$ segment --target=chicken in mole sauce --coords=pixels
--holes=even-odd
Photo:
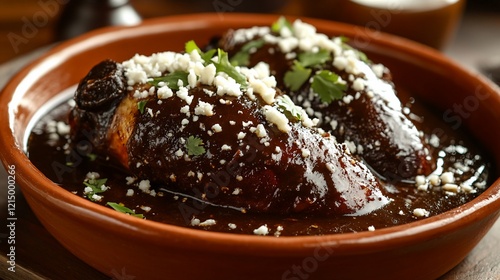
[[[488,166],[474,149],[468,149],[458,134],[445,143],[415,126],[397,96],[388,69],[367,59],[363,53],[350,47],[343,37],[330,38],[315,31],[315,27],[297,20],[293,24],[281,19],[270,27],[258,27],[229,31],[203,51],[193,41],[187,42],[185,53],[165,52],[148,56],[138,55],[122,63],[107,60],[96,65],[78,85],[69,113],[69,135],[47,146],[42,139],[53,138],[54,129],[50,128],[47,134],[32,133],[30,158],[41,169],[46,158],[39,150],[50,150],[54,161],[63,160],[82,143],[90,143],[88,158],[58,183],[76,194],[128,214],[144,216],[149,219],[185,226],[217,231],[266,235],[274,228],[274,235],[309,235],[372,230],[399,224],[441,213],[466,202],[478,195],[487,184]],[[42,127],[53,127],[54,120],[40,122]],[[48,178],[57,178],[47,168]],[[64,123],[62,113],[54,117]],[[69,160],[67,167],[76,164]]]

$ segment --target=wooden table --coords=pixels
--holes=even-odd
[[[9,267],[7,254],[9,253],[7,241],[8,234],[6,226],[0,227],[0,279],[110,279],[108,277],[90,267],[75,257],[59,244],[42,226],[29,208],[19,189],[16,192],[16,213],[17,219],[15,232],[16,236],[16,272],[12,273],[6,269]],[[477,67],[479,62],[500,56],[500,36],[496,36],[500,27],[500,14],[487,14],[483,13],[467,13],[462,25],[454,41],[446,51],[448,55],[471,69]],[[467,280],[486,279],[500,279],[500,221],[498,221],[486,236],[462,263],[445,275],[440,279],[463,279]],[[2,88],[9,77],[24,65],[44,52],[47,47],[25,54],[0,66],[0,88]],[[7,221],[7,177],[4,169],[0,167],[0,220]],[[113,279],[123,279],[119,271]]]

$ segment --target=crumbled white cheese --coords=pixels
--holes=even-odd
[[[90,180],[94,180],[100,178],[100,174],[96,172],[89,172],[86,174],[86,178]]]
[[[454,183],[454,174],[451,172],[445,172],[440,175],[441,182],[442,184],[453,183]]]
[[[262,138],[267,136],[267,133],[263,125],[262,124],[258,124],[255,130],[255,135],[256,133],[257,137]]]
[[[269,232],[269,227],[268,229],[267,225],[263,225],[253,231],[254,234],[257,235],[263,235],[263,236],[268,234]]]
[[[132,189],[128,189],[126,193],[126,196],[130,197],[134,195],[134,190]]]
[[[421,185],[424,185],[426,183],[426,179],[424,175],[417,175],[415,178],[415,186],[417,186],[417,187]]]
[[[232,147],[226,144],[224,144],[221,148],[222,151],[227,151],[232,150]]]
[[[239,195],[241,193],[241,189],[239,188],[235,188],[232,193],[232,195]]]
[[[375,227],[373,225],[368,227],[368,231],[372,231],[371,232],[375,231]]]
[[[307,158],[309,157],[311,153],[308,149],[302,148],[301,150],[301,154],[303,158]]]
[[[246,135],[247,134],[243,132],[239,132],[237,135],[238,140],[239,140],[243,139]]]
[[[360,78],[356,78],[353,82],[352,87],[355,91],[363,91],[365,88],[365,80]]]
[[[151,188],[150,181],[148,180],[141,180],[138,187],[141,191],[145,193],[149,193],[150,191],[150,186]]]
[[[205,227],[212,226],[216,224],[216,221],[213,219],[208,219],[203,222],[199,223],[199,226]]]
[[[288,118],[274,107],[268,105],[264,105],[263,108],[264,113],[266,120],[276,125],[280,131],[287,133],[291,130],[291,128],[288,123],[290,123],[289,122]]]
[[[445,183],[442,187],[443,190],[446,191],[454,193],[457,193],[459,190],[459,186],[455,184],[451,183]]]
[[[382,78],[384,74],[385,68],[385,66],[381,64],[375,64],[371,66],[372,71],[373,71],[378,78]]]
[[[430,213],[430,212],[425,209],[421,208],[417,208],[413,210],[413,215],[417,217],[428,217]]]
[[[430,176],[429,174],[429,183],[431,183],[431,185],[435,186],[439,186],[441,183],[441,179],[439,179],[439,176],[435,174],[431,174]]]
[[[213,116],[214,114],[213,109],[213,105],[211,104],[200,100],[195,108],[194,113],[197,115]]]

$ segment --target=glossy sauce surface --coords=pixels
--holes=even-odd
[[[183,195],[179,193],[170,191],[168,187],[156,186],[156,196],[141,192],[138,187],[138,181],[128,185],[127,178],[131,175],[117,163],[104,157],[86,157],[87,151],[83,152],[68,146],[68,136],[57,129],[57,122],[67,123],[67,116],[71,106],[63,104],[42,119],[32,132],[28,145],[28,154],[33,163],[49,178],[74,194],[86,198],[83,182],[89,172],[98,172],[102,178],[108,178],[106,185],[110,187],[103,195],[103,200],[97,203],[104,205],[108,202],[120,203],[144,215],[146,219],[203,230],[249,234],[263,226],[267,227],[270,235],[282,236],[305,235],[316,235],[333,233],[356,232],[383,228],[407,223],[422,218],[414,215],[415,209],[425,209],[432,216],[456,207],[476,197],[487,186],[490,167],[484,157],[464,135],[447,127],[440,119],[413,99],[403,90],[399,89],[399,97],[418,116],[419,124],[428,137],[435,128],[440,128],[446,131],[447,138],[442,140],[434,151],[438,161],[437,171],[448,170],[455,170],[455,178],[457,184],[467,181],[471,185],[475,186],[476,193],[453,193],[443,191],[441,187],[431,185],[428,190],[419,190],[414,183],[382,183],[385,191],[392,201],[383,208],[368,214],[359,216],[344,215],[327,218],[319,215],[306,213],[270,214],[244,213],[239,209],[215,206],[200,202],[196,197],[196,193]],[[126,196],[129,189],[134,190],[134,196]],[[192,222],[197,219],[202,225]]]

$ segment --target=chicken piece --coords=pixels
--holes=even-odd
[[[338,144],[327,134],[322,134],[310,127],[310,121],[302,111],[303,118],[286,116],[278,101],[283,97],[280,91],[271,86],[273,79],[260,70],[246,69],[248,86],[235,88],[233,82],[223,73],[214,74],[211,64],[200,67],[198,56],[191,54],[192,67],[198,67],[199,76],[189,74],[189,86],[181,82],[177,90],[161,84],[156,87],[146,82],[131,82],[131,77],[136,70],[146,68],[106,61],[98,65],[82,80],[75,94],[76,105],[71,114],[72,138],[77,139],[90,136],[85,129],[94,128],[98,133],[90,134],[93,152],[113,158],[135,176],[172,191],[199,198],[207,203],[259,213],[273,213],[283,215],[294,213],[311,213],[328,216],[339,215],[362,215],[381,208],[389,202],[379,182],[364,164],[351,156],[344,146]],[[163,54],[161,61],[168,57],[187,59],[186,55]],[[167,75],[177,71],[171,68],[161,69],[161,75]],[[184,69],[188,73],[194,73],[194,68]],[[96,83],[109,86],[96,87]],[[301,108],[292,106],[292,111]]]
[[[228,31],[218,42],[219,47],[229,52],[232,57],[247,57],[234,62],[239,63],[246,60],[246,66],[252,67],[258,63],[265,62],[269,64],[272,74],[276,77],[279,88],[287,92],[295,103],[307,109],[310,116],[319,118],[321,128],[335,136],[340,143],[347,143],[355,153],[385,180],[395,182],[414,178],[417,175],[428,175],[435,167],[435,160],[432,156],[430,148],[415,125],[403,112],[403,106],[398,98],[387,69],[381,65],[374,65],[365,58],[363,54],[344,43],[341,38],[329,39],[325,36],[316,32],[314,27],[296,20],[290,28],[282,27],[279,34],[266,27]],[[338,75],[346,86],[343,95],[327,104],[323,98],[312,89],[312,77],[321,70],[326,70]],[[286,79],[287,72],[292,72],[298,61],[306,69],[310,69],[310,77],[298,88],[292,89],[295,77]]]

